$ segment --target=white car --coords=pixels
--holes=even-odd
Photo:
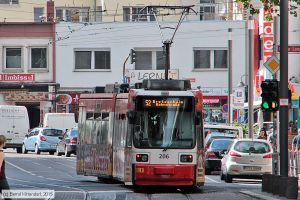
[[[257,177],[261,178],[263,174],[272,172],[272,155],[273,151],[270,143],[265,140],[259,139],[235,139],[231,146],[229,148],[225,155],[221,161],[221,180],[225,180],[226,183],[231,183],[233,178],[255,178]]]

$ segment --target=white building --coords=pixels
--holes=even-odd
[[[82,92],[87,91],[93,91],[96,86],[104,86],[109,83],[113,83],[117,82],[122,83],[123,79],[123,64],[131,49],[136,50],[136,62],[132,65],[129,58],[125,65],[126,71],[133,70],[129,77],[134,73],[142,72],[144,77],[149,77],[149,72],[158,73],[154,70],[164,69],[163,46],[162,41],[170,39],[174,31],[173,29],[162,29],[163,39],[161,38],[159,28],[155,22],[141,23],[108,23],[88,25],[67,23],[61,23],[56,25],[57,39],[56,45],[57,49],[56,61],[57,69],[57,81],[60,85],[60,93]],[[220,110],[227,101],[228,81],[228,65],[227,54],[229,53],[228,42],[229,36],[228,29],[232,28],[232,85],[234,90],[246,72],[247,66],[247,34],[248,30],[246,21],[189,21],[182,24],[176,34],[170,50],[170,69],[178,71],[178,78],[183,79],[189,79],[193,81],[192,87],[200,86],[207,97],[207,103]],[[168,24],[162,24],[161,27],[175,27],[177,23],[170,23]],[[147,70],[145,71],[133,71],[135,70]]]

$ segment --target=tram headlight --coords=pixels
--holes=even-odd
[[[136,154],[136,161],[139,162],[148,162],[148,155],[146,154]]]
[[[193,156],[191,155],[181,155],[180,158],[180,162],[193,162]]]

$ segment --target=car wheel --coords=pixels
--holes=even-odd
[[[40,151],[37,144],[35,146],[35,152],[36,154],[40,154]]]
[[[222,170],[220,173],[220,179],[223,180],[224,180],[224,176],[225,176]]]
[[[224,178],[225,178],[225,182],[228,183],[232,183],[232,176],[228,174],[226,174]]]
[[[70,157],[71,153],[70,155],[70,152],[68,152],[68,149],[66,145],[65,150],[65,155],[66,157]]]
[[[22,147],[22,152],[23,154],[27,154],[28,152],[28,151],[25,146],[25,144],[23,144]]]
[[[17,149],[16,147],[17,153],[20,153],[18,154],[22,153],[22,147],[18,147]]]
[[[55,152],[54,151],[50,151],[49,153],[50,155],[54,155]]]
[[[205,168],[205,175],[211,175],[211,170],[209,168]]]
[[[56,149],[56,154],[57,156],[61,156],[61,153],[59,152],[58,145]]]

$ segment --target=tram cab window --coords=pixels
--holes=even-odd
[[[183,104],[179,106],[161,106],[157,107],[153,105],[149,108],[145,109],[142,105],[137,112],[135,124],[134,143],[135,147],[140,148],[193,148],[195,144],[196,137],[195,130],[195,114],[192,108],[191,103],[189,97],[177,98],[172,97],[172,100],[163,100],[163,102],[168,102],[179,101]]]

